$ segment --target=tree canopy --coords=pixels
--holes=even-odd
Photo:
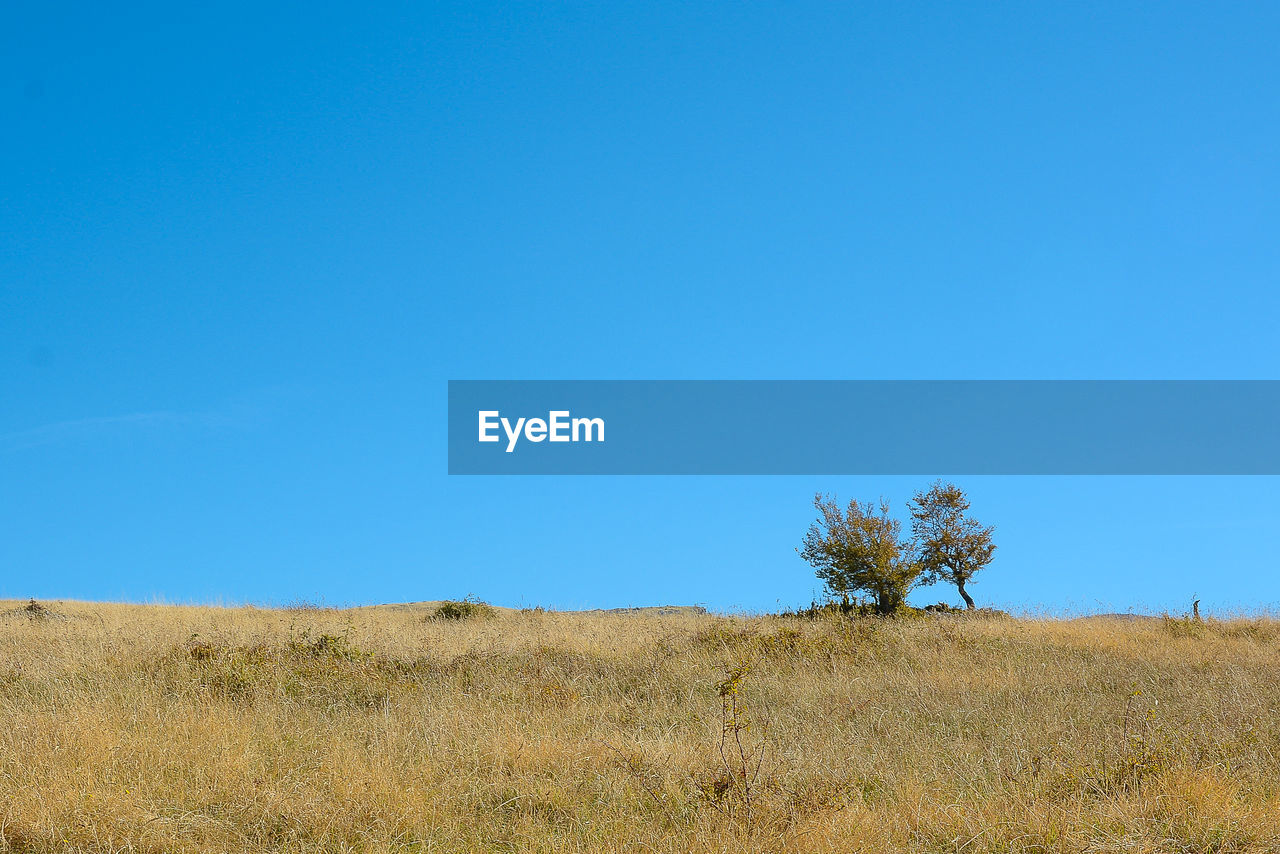
[[[817,494],[813,501],[819,515],[808,531],[798,553],[811,564],[833,594],[864,592],[873,597],[878,613],[890,614],[904,603],[906,596],[921,576],[922,568],[914,556],[911,544],[903,539],[901,522],[890,515],[888,503],[882,499],[878,508],[870,502],[851,501],[843,509],[835,498]]]
[[[955,484],[938,480],[927,489],[917,492],[909,505],[914,540],[926,584],[941,580],[954,584],[969,609],[976,606],[966,589],[976,573],[991,562],[996,546],[992,543],[993,527],[983,526],[969,514],[970,503],[964,492]]]

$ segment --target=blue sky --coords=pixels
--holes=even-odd
[[[572,607],[687,602],[755,610],[808,601],[818,585],[795,553],[816,490],[903,502],[922,478],[449,478],[444,471],[447,379],[1277,378],[1280,80],[1280,8],[1264,4],[376,4],[235,4],[35,5],[0,12],[0,561],[0,595],[129,600],[374,602],[477,595],[499,603]],[[973,591],[980,601],[1021,608],[1184,608],[1193,592],[1222,609],[1280,604],[1280,486],[1274,478],[989,478],[959,479],[998,534],[999,557]],[[938,588],[918,600],[956,599]]]

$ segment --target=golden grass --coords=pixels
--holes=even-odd
[[[10,602],[0,620],[0,838],[8,851],[355,851],[942,852],[1259,852],[1280,850],[1280,624],[1266,621],[1065,621],[940,617],[899,622],[504,612],[486,621],[425,621],[417,609],[287,611],[66,603],[50,606],[66,617],[29,615]],[[750,666],[737,688],[743,730],[726,734],[728,766],[721,755],[726,667]],[[739,772],[745,755],[750,792]]]

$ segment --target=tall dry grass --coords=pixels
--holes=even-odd
[[[442,851],[1223,852],[1280,850],[1279,624],[1266,621],[1025,621],[944,617],[904,621],[505,613],[488,620],[426,621],[414,610],[267,610],[76,604],[54,605],[55,615],[32,616],[13,602],[0,621],[0,840],[14,851]]]

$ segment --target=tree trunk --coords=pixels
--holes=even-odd
[[[965,584],[963,580],[959,580],[956,582],[959,593],[965,602],[968,609],[975,609],[975,602],[967,592],[965,588]]]
[[[883,616],[893,615],[903,600],[900,596],[893,592],[878,591],[876,597],[876,605],[877,613]]]

